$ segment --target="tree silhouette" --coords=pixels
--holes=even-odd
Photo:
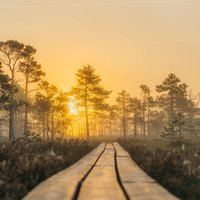
[[[181,113],[178,113],[175,117],[175,119],[171,122],[167,124],[169,125],[165,127],[163,132],[161,136],[165,138],[173,138],[173,139],[177,137],[180,138],[182,137],[183,128],[185,124],[184,117],[185,116]]]
[[[113,105],[109,107],[109,111],[108,115],[109,119],[109,128],[110,136],[114,135],[115,133],[116,135],[116,129],[118,124],[117,123],[117,109],[116,105]]]
[[[129,106],[130,100],[130,95],[124,90],[122,90],[122,91],[118,93],[118,97],[116,98],[118,110],[121,117],[122,122],[123,134],[125,138],[127,134],[127,127],[128,129],[127,125],[128,115],[130,111],[130,104]]]
[[[71,120],[69,116],[69,110],[68,106],[67,106],[69,102],[69,98],[68,93],[67,93],[60,91],[59,91],[57,95],[55,97],[53,101],[52,108],[52,131],[53,135],[57,135],[62,136],[66,135],[67,130],[69,125],[71,122]]]
[[[47,81],[43,81],[39,84],[40,86],[40,91],[37,92],[35,97],[36,101],[36,109],[38,113],[41,123],[42,121],[43,129],[43,135],[45,135],[45,130],[46,132],[46,137],[49,138],[49,131],[51,134],[51,139],[54,140],[57,132],[61,135],[62,135],[66,134],[67,128],[69,124],[70,120],[68,114],[69,111],[67,105],[69,101],[68,94],[63,92],[59,91],[56,86],[52,85],[48,82]]]
[[[133,123],[134,131],[134,135],[135,139],[137,137],[137,133],[138,121],[140,120],[142,112],[142,104],[141,100],[135,97],[133,99],[131,96],[130,101],[130,110],[133,115]]]
[[[19,71],[24,75],[25,81],[25,111],[24,109],[25,116],[24,127],[24,131],[25,137],[27,137],[28,131],[28,110],[29,104],[28,97],[31,91],[33,91],[34,90],[30,90],[29,85],[35,83],[39,82],[45,74],[41,69],[41,65],[36,62],[38,61],[35,61],[34,57],[30,56],[31,57],[27,57],[23,62],[20,62],[19,67]]]
[[[187,95],[187,87],[188,87],[185,83],[181,83],[181,80],[174,74],[169,74],[167,78],[163,81],[161,85],[157,85],[156,87],[156,91],[163,94],[159,97],[159,100],[161,107],[164,107],[168,113],[168,120],[172,122],[175,118],[177,113],[181,112],[185,112],[184,111],[188,104]]]
[[[148,103],[150,96],[150,88],[146,85],[142,85],[144,84],[140,85],[140,88],[142,92],[142,110],[143,126],[143,135],[145,138],[146,134],[146,111],[147,109],[148,126],[149,124],[149,103]]]
[[[90,137],[89,120],[89,112],[93,110],[102,110],[107,108],[107,106],[105,100],[108,98],[111,91],[105,90],[101,85],[101,80],[100,76],[95,73],[96,71],[92,66],[88,65],[84,65],[76,74],[77,80],[76,86],[72,87],[71,94],[79,101],[78,106],[83,107],[85,111],[86,132],[86,137],[88,138]]]
[[[2,68],[2,64],[0,61],[0,104],[2,104],[1,108],[6,106],[4,104],[8,101],[9,97],[10,89],[11,91],[10,79],[8,75],[4,73],[3,69],[2,71],[3,66]]]
[[[51,133],[51,138],[53,141],[54,137],[54,115],[55,109],[54,104],[55,106],[55,100],[59,92],[56,86],[52,85],[48,82],[46,81],[42,81],[39,85],[39,87],[40,91],[36,93],[36,106],[39,106],[35,108],[43,112],[45,116],[46,126],[46,133],[47,139],[49,136],[49,130]],[[50,116],[51,118],[51,129],[50,126]]]
[[[28,45],[25,45],[17,41],[11,40],[9,40],[5,42],[0,42],[0,50],[1,56],[0,58],[3,65],[4,66],[8,68],[11,74],[11,88],[9,96],[9,139],[11,140],[13,139],[15,135],[14,130],[14,119],[15,121],[14,112],[15,107],[16,101],[15,103],[14,95],[17,91],[16,82],[16,73],[18,72],[19,66],[20,60],[21,62],[24,58],[28,57],[35,52],[35,49],[32,47]]]

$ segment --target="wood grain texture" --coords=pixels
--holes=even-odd
[[[79,200],[94,200],[92,199],[99,200],[125,200],[125,197],[117,181],[116,176],[115,170],[114,155],[114,149],[112,145],[107,145],[107,147],[104,153],[95,166],[91,173],[87,178],[82,187],[80,193]]]
[[[105,145],[106,144],[101,144],[94,150],[88,154],[76,163],[68,168],[51,177],[45,181],[40,184],[34,189],[26,196],[25,195],[24,200],[69,200],[71,199],[73,195],[78,182],[87,172],[90,168],[95,162],[97,158],[103,150]]]
[[[70,167],[53,176],[40,184],[23,199],[26,200],[68,200],[72,199],[79,200],[151,200],[177,200],[177,198],[171,194],[143,171],[139,168],[129,155],[118,143],[112,144],[100,144],[97,148]],[[76,194],[78,183],[80,188]]]

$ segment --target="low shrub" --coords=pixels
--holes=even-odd
[[[161,139],[160,143],[157,139],[156,143],[154,140],[140,140],[129,139],[125,140],[120,140],[120,144],[128,151],[135,162],[148,174],[171,192],[183,200],[200,200],[200,149],[199,144],[191,141],[184,144],[184,140],[180,145],[180,142],[176,141],[165,143]]]
[[[36,141],[34,142],[20,141],[13,143],[1,143],[0,146],[0,199],[9,200],[16,200],[20,199],[24,196],[39,183],[44,180],[63,169],[76,162],[82,157],[88,153],[95,147],[97,146],[97,142],[90,142],[82,140],[58,140],[56,141]]]

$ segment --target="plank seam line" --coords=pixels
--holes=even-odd
[[[94,163],[87,172],[81,179],[79,182],[78,182],[73,195],[72,198],[72,200],[77,200],[79,196],[82,185],[87,177],[88,177],[91,172],[96,165],[96,164],[105,151],[106,149],[107,144],[106,142],[103,150],[99,155]]]
[[[128,156],[118,155],[116,156],[119,157],[123,157],[121,158],[125,157],[125,158],[130,156],[126,155]]]
[[[130,184],[128,183],[132,184],[131,183],[135,184],[136,183],[141,183],[154,184],[158,184],[154,181],[149,182],[151,181],[123,181],[123,183]]]
[[[118,167],[117,156],[117,152],[115,147],[113,143],[112,144],[112,145],[114,149],[114,156],[115,168],[116,176],[118,183],[122,190],[125,196],[125,197],[127,200],[131,200],[131,199],[126,190],[122,182],[119,171]]]

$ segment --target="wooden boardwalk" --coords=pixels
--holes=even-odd
[[[130,157],[128,153],[117,143],[109,144],[100,144],[97,148],[70,167],[53,176],[40,184],[25,197],[24,200],[174,200],[178,199],[157,183],[140,169]]]

